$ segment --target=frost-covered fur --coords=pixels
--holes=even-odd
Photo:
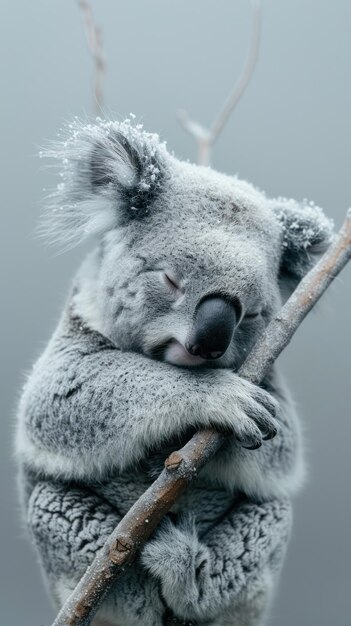
[[[135,564],[117,581],[99,616],[118,626],[160,626],[170,610],[187,624],[254,626],[262,623],[283,558],[291,521],[289,498],[303,478],[298,421],[284,385],[273,369],[259,388],[240,378],[235,373],[282,301],[282,290],[298,282],[330,240],[331,224],[317,206],[283,199],[271,200],[246,182],[173,158],[157,138],[129,122],[83,125],[76,120],[60,143],[46,153],[62,160],[62,179],[50,201],[44,229],[49,238],[67,247],[94,233],[99,235],[97,246],[79,269],[57,330],[28,378],[20,403],[17,440],[23,498],[28,523],[55,600],[60,606],[116,524],[158,473],[168,452],[180,446],[198,428],[211,425],[234,434],[204,470],[157,530]],[[187,352],[185,346],[199,302],[213,293],[235,304],[238,323],[227,351],[215,361],[206,361]]]

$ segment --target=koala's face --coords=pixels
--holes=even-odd
[[[76,127],[76,134],[66,143],[64,179],[56,194],[63,209],[61,231],[70,237],[75,226],[75,236],[82,237],[84,232],[104,230],[95,258],[94,279],[90,284],[101,329],[120,349],[134,351],[181,366],[238,367],[281,303],[281,286],[289,281],[298,281],[308,267],[311,252],[327,243],[330,235],[330,224],[316,207],[301,207],[292,201],[271,201],[247,183],[205,168],[178,161],[170,155],[156,137],[144,133],[128,124],[102,124],[92,127]],[[57,211],[54,227],[57,233]]]
[[[149,215],[140,220],[132,220],[125,225],[105,234],[100,249],[100,264],[98,281],[100,314],[104,321],[104,331],[121,349],[139,351],[151,357],[161,359],[177,365],[235,366],[239,363],[280,303],[278,276],[280,256],[280,230],[277,221],[256,192],[240,182],[191,165],[174,162],[171,168],[171,175],[155,198]]]

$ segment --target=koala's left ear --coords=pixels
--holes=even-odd
[[[270,200],[270,204],[281,226],[281,258],[280,273],[282,281],[290,284],[293,289],[316,261],[319,256],[324,253],[331,241],[333,233],[333,222],[324,213],[322,209],[312,203],[299,203],[291,199],[279,198],[274,200]]]
[[[123,122],[111,122],[97,119],[94,124],[87,124],[76,119],[64,129],[58,141],[42,152],[42,156],[54,159],[59,167],[61,179],[56,189],[46,200],[46,211],[43,217],[41,232],[50,243],[57,243],[65,248],[72,247],[92,234],[98,234],[125,224],[131,220],[142,219],[149,214],[155,198],[160,191],[165,172],[168,155],[164,144],[160,142],[157,135],[143,131],[141,126],[128,119]]]

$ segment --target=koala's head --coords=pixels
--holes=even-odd
[[[271,200],[248,183],[174,158],[156,136],[147,133],[130,122],[114,123],[100,121],[93,125],[72,124],[68,137],[46,155],[59,158],[63,163],[62,180],[52,196],[46,222],[50,235],[66,245],[78,242],[92,233],[99,233],[98,245],[81,270],[76,304],[84,318],[122,350],[134,351],[181,366],[236,367],[242,362],[253,343],[281,304],[283,289],[294,287],[310,267],[316,254],[323,252],[331,239],[332,225],[318,207],[284,199]]]

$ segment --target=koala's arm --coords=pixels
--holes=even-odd
[[[265,391],[241,379],[229,370],[187,369],[152,360],[140,354],[120,351],[101,335],[88,329],[77,319],[71,319],[67,313],[46,350],[35,366],[23,393],[20,406],[17,448],[20,457],[38,469],[75,478],[98,478],[111,468],[123,469],[146,457],[150,449],[161,449],[164,442],[187,432],[189,427],[198,428],[209,426],[224,428],[234,433],[243,446],[257,447],[264,437],[271,437],[276,433],[277,426],[273,416],[277,409],[276,401]]]
[[[190,517],[186,517],[176,526],[168,519],[164,520],[163,524],[155,536],[144,548],[142,558],[143,566],[160,580],[163,596],[170,609],[180,618],[190,620],[210,620],[226,613],[236,618],[235,623],[250,625],[259,624],[270,600],[276,576],[279,572],[284,556],[291,526],[291,508],[288,500],[278,499],[260,503],[247,502],[233,508],[216,526],[199,540],[194,522]]]
[[[31,535],[38,552],[58,607],[62,605],[121,518],[118,511],[93,492],[80,486],[74,486],[47,480],[39,480],[30,494],[27,505],[27,520]],[[108,623],[127,624],[131,626],[138,626],[142,615],[143,625],[148,626],[161,626],[165,607],[159,593],[159,583],[135,563],[117,580],[99,611],[99,616],[108,620]]]

